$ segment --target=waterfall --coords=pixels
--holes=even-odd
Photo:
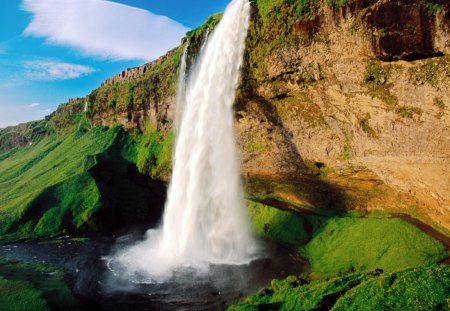
[[[189,42],[185,47],[183,51],[179,72],[179,75],[177,83],[177,95],[176,100],[175,123],[175,129],[174,127],[175,132],[178,132],[180,127],[181,117],[183,115],[183,111],[185,106],[186,88],[186,77],[187,57],[187,53],[189,46]]]
[[[239,81],[251,8],[248,0],[233,0],[228,6],[222,19],[216,28],[209,36],[190,72],[189,76],[184,87],[184,77],[180,77],[179,93],[177,99],[176,141],[172,180],[168,190],[168,196],[161,229],[148,231],[146,240],[117,255],[116,259],[133,276],[144,274],[153,281],[163,281],[173,275],[173,272],[187,267],[196,270],[205,270],[212,264],[241,264],[248,263],[256,253],[257,247],[249,228],[249,224],[245,209],[240,177],[239,164],[236,153],[233,124],[234,118],[233,107],[236,89]],[[181,76],[185,70],[185,58],[182,62]]]

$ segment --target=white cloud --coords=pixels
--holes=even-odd
[[[41,105],[39,104],[41,103],[31,103],[31,104],[27,106],[30,108],[36,107]]]
[[[38,60],[27,61],[22,64],[28,77],[33,80],[43,80],[47,81],[62,80],[66,80],[78,78],[95,72],[95,69],[88,66],[73,64],[62,62],[56,60],[48,59],[36,59]]]
[[[164,16],[156,15],[148,11],[104,0],[23,0],[22,6],[24,10],[33,14],[32,20],[24,32],[25,35],[45,37],[49,43],[74,47],[89,55],[110,59],[127,60],[152,60],[162,55],[170,49],[180,44],[180,40],[189,29],[178,23]]]

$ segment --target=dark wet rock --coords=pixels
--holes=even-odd
[[[266,296],[271,295],[275,292],[270,288],[263,288],[260,292],[262,296]]]
[[[408,59],[417,59],[435,55],[441,52],[434,47],[433,40],[435,29],[435,15],[430,13],[429,8],[424,4],[418,1],[391,1],[376,5],[368,9],[365,15],[365,19],[371,30],[372,44],[373,51],[377,57],[383,60]]]

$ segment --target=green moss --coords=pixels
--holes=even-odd
[[[368,113],[367,113],[364,118],[360,119],[359,124],[360,122],[360,126],[363,131],[368,134],[369,137],[377,138],[377,135],[374,129],[370,126],[370,121],[369,123],[370,118],[370,114]]]
[[[273,310],[308,310],[327,309],[324,302],[327,297],[339,294],[346,291],[359,284],[368,277],[364,275],[356,274],[345,277],[339,278],[323,281],[313,282],[305,285],[291,277],[283,281],[277,280],[276,282],[272,281],[273,286],[264,292],[268,294],[262,292],[251,296],[245,299],[244,302],[235,306],[231,306],[228,310],[252,310],[251,307],[256,307],[256,310],[266,309]]]
[[[448,56],[437,57],[426,60],[418,63],[419,65],[412,67],[408,70],[410,77],[410,81],[415,85],[428,84],[434,87],[437,87],[450,76],[450,56],[446,55]]]
[[[433,103],[438,109],[443,110],[446,108],[446,104],[445,106],[443,99],[439,97],[435,97],[433,101]]]
[[[99,114],[103,114],[109,111],[112,118],[118,113],[126,113],[131,111],[145,108],[150,109],[151,104],[158,103],[161,99],[175,94],[179,67],[184,46],[179,46],[160,58],[153,62],[146,64],[142,74],[133,79],[123,80],[113,84],[107,83],[92,91],[87,98],[89,109],[87,115],[90,119]]]
[[[0,224],[0,234],[11,233],[10,238],[15,239],[28,237],[54,235],[60,232],[65,228],[79,228],[89,223],[89,219],[99,206],[99,193],[95,182],[86,170],[95,164],[86,165],[86,159],[107,149],[117,137],[118,129],[107,129],[98,127],[86,133],[77,130],[65,136],[58,137],[54,135],[43,139],[37,144],[18,150],[13,154],[0,162]],[[68,222],[64,220],[66,216],[71,216],[65,219],[73,220]]]
[[[39,121],[34,121],[12,127],[8,127],[0,130],[0,160],[2,160],[1,153],[13,149],[17,147],[22,147],[28,144],[34,144],[38,143],[41,139],[47,136],[52,134],[54,130],[44,119]]]
[[[437,119],[441,119],[445,114],[446,105],[445,105],[443,100],[441,98],[437,97],[435,97],[433,103],[439,110],[440,111],[436,113],[435,116]]]
[[[263,80],[267,79],[267,59],[272,53],[278,49],[292,46],[307,45],[312,42],[315,27],[312,27],[310,34],[299,32],[294,32],[293,28],[296,23],[314,21],[316,17],[320,3],[312,0],[254,0],[254,4],[257,13],[252,20],[249,33],[247,40],[247,50],[249,53],[247,57],[249,69],[250,79]]]
[[[379,87],[386,84],[388,80],[388,78],[389,72],[382,68],[382,67],[379,62],[372,60],[370,61],[369,61],[366,68],[365,77],[365,82],[370,85],[374,87]]]
[[[414,226],[401,219],[391,218],[369,218],[347,217],[331,217],[307,215],[301,215],[294,212],[284,211],[259,203],[250,201],[248,205],[248,211],[254,233],[260,237],[283,244],[299,246],[299,253],[308,259],[310,263],[310,277],[316,279],[344,274],[350,271],[367,272],[378,268],[388,272],[411,267],[438,262],[448,255],[443,245]]]
[[[444,11],[444,8],[442,4],[431,2],[425,2],[425,4],[428,10],[428,14],[430,15],[434,15],[440,13]]]
[[[354,0],[327,0],[328,4],[332,6],[332,7],[336,9],[339,8],[344,7],[349,4],[354,2],[352,1]]]
[[[53,310],[84,310],[82,304],[72,295],[70,290],[64,281],[64,275],[63,271],[53,267],[36,264],[29,264],[7,261],[0,258],[0,309],[7,311],[30,311]]]
[[[259,293],[245,298],[243,302],[229,307],[228,310],[240,311],[245,310],[383,310],[444,310],[448,304],[448,294],[450,287],[448,280],[450,273],[449,265],[434,265],[396,272],[388,275],[380,274],[381,271],[365,274],[357,273],[331,279],[316,281],[306,284],[300,279],[291,276],[284,280],[272,280],[272,287],[263,290]]]
[[[30,146],[3,153],[3,159],[0,163],[0,242],[6,242],[41,237],[51,237],[70,232],[79,232],[100,230],[104,225],[126,225],[157,217],[157,206],[153,212],[151,206],[160,204],[162,191],[156,183],[151,184],[156,190],[152,192],[145,180],[151,179],[138,174],[138,168],[147,175],[158,179],[166,176],[170,173],[173,135],[154,132],[148,135],[135,134],[133,139],[119,127],[110,129],[97,127],[90,130],[82,126],[63,136],[53,134]]]
[[[417,266],[424,264],[437,262],[447,256],[445,248],[440,242],[425,234],[417,228],[401,219],[380,219],[368,218],[364,219],[352,218],[333,218],[331,219],[322,219],[319,227],[315,228],[312,240],[306,245],[300,248],[300,253],[307,257],[310,262],[313,277],[322,277],[331,276],[352,271],[370,271],[379,268],[389,272],[399,269]]]
[[[341,160],[346,161],[350,160],[351,156],[351,152],[350,148],[348,144],[346,144],[343,149],[342,153],[340,157]]]
[[[208,31],[209,31],[213,30],[220,21],[223,15],[223,13],[219,13],[209,16],[205,23],[199,27],[191,31],[190,31],[186,34],[186,38],[191,42],[192,41],[196,41],[199,39],[203,39],[204,34]]]
[[[0,276],[0,309],[6,311],[36,311],[49,310],[48,306],[45,301],[42,297],[42,292],[34,288],[30,282],[24,281],[13,281],[4,279]]]
[[[304,18],[312,17],[317,13],[318,5],[317,1],[309,0],[255,0],[255,4],[261,17],[268,18],[273,15],[278,17],[282,16],[284,7],[292,7],[295,13],[297,13],[293,16]]]
[[[248,206],[248,211],[251,221],[252,230],[257,236],[284,244],[291,245],[299,245],[305,242],[308,238],[308,234],[305,230],[304,219],[292,212],[283,211],[255,202],[249,201]]]
[[[100,207],[100,194],[94,179],[88,174],[80,174],[67,181],[47,190],[49,197],[45,197],[44,201],[50,203],[49,205],[37,224],[34,230],[35,236],[53,236],[60,233],[66,228],[80,229],[84,226],[89,226],[93,216]],[[64,223],[64,218],[70,215],[71,223]]]
[[[428,266],[400,272],[367,280],[360,285],[347,292],[344,297],[338,300],[333,309],[334,310],[437,310],[444,310],[448,305],[448,295],[450,291],[450,268],[446,265],[440,265],[438,266]]]
[[[403,118],[408,118],[413,119],[415,115],[416,116],[421,116],[423,112],[422,109],[421,109],[417,107],[405,106],[401,106],[403,107],[397,107],[395,110],[395,112],[401,116]]]
[[[298,122],[299,119],[307,123],[308,127],[313,128],[324,125],[327,125],[321,109],[319,105],[312,100],[307,94],[302,92],[303,93],[297,93],[282,99],[276,100],[271,99],[274,106],[275,106],[278,114],[283,122]],[[285,86],[285,81],[281,83]]]
[[[268,149],[268,147],[266,143],[260,142],[249,142],[244,147],[247,152],[256,153],[257,153],[269,150]]]
[[[174,134],[171,132],[165,135],[156,131],[138,137],[136,144],[136,163],[138,168],[141,173],[149,175],[156,179],[166,176],[168,175],[172,167],[172,148],[174,140]]]
[[[389,81],[391,73],[391,66],[382,66],[380,61],[370,60],[367,64],[365,75],[364,82],[368,87],[368,94],[369,96],[378,98],[383,101],[386,105],[388,109],[396,110],[395,109],[399,102],[397,97],[391,91],[391,85]]]

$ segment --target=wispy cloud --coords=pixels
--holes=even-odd
[[[40,106],[40,103],[31,103],[31,104],[26,107],[32,108],[35,107]]]
[[[23,67],[26,73],[27,77],[33,80],[43,80],[47,81],[62,80],[66,80],[73,79],[88,75],[96,71],[94,69],[88,66],[74,64],[62,62],[56,60],[48,59],[36,59],[38,60],[27,61],[23,63]]]
[[[110,59],[131,60],[153,60],[179,44],[181,39],[188,29],[182,25],[164,16],[156,15],[148,11],[104,0],[42,0],[38,1],[32,0],[23,0],[22,8],[33,14],[32,20],[24,32],[25,35],[43,37],[50,43],[74,47],[89,55]]]

